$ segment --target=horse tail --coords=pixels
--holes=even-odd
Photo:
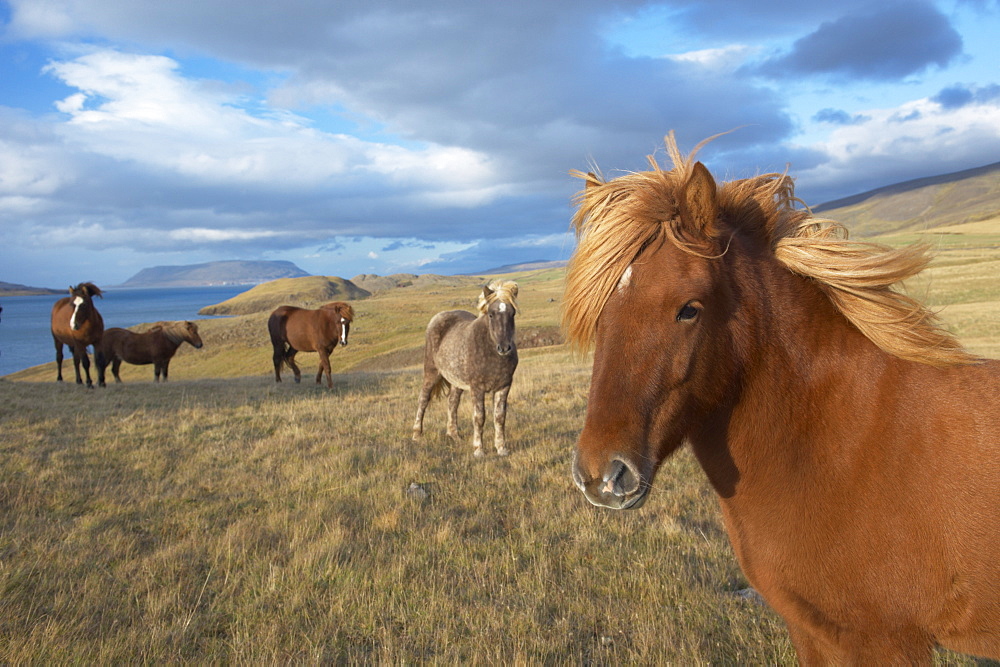
[[[430,398],[432,400],[442,395],[449,396],[451,389],[451,384],[442,376],[438,377],[431,389]]]
[[[271,314],[268,320],[268,328],[269,334],[275,353],[280,352],[282,360],[288,366],[288,351],[290,347],[285,338],[284,327],[284,314],[279,312],[280,308]]]

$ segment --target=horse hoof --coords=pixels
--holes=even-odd
[[[481,448],[476,448],[474,451],[474,457],[479,458],[481,458],[485,456],[483,449],[480,447]]]
[[[507,456],[509,455],[509,451],[506,447],[502,447],[497,449],[497,455],[500,456]]]

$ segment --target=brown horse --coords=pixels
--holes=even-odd
[[[576,447],[573,480],[593,504],[614,508],[640,507],[663,460],[687,441],[719,497],[728,534],[746,578],[784,619],[803,663],[930,664],[934,646],[1000,659],[1000,363],[974,358],[938,325],[929,311],[892,287],[928,263],[924,247],[896,249],[848,240],[841,227],[796,208],[791,178],[774,173],[718,186],[702,163],[681,156],[671,133],[666,144],[675,168],[635,173],[606,182],[588,173],[575,219],[580,242],[568,270],[563,319],[567,333],[577,345],[596,349],[586,419]]]
[[[413,439],[418,440],[422,434],[424,414],[430,399],[444,391],[449,392],[448,434],[458,442],[457,413],[463,391],[470,391],[473,397],[474,419],[474,456],[484,456],[482,435],[485,418],[484,400],[487,393],[493,395],[495,448],[500,457],[509,454],[505,444],[505,423],[507,400],[518,358],[515,340],[515,324],[517,283],[497,280],[484,287],[478,301],[479,317],[462,310],[440,312],[430,320],[426,331],[424,377],[413,429]]]
[[[88,282],[69,287],[70,296],[61,298],[54,303],[51,314],[51,331],[56,351],[57,381],[62,382],[63,345],[68,345],[72,353],[77,385],[82,383],[80,368],[81,362],[86,375],[86,384],[88,388],[93,388],[90,372],[90,361],[87,352],[87,345],[95,346],[100,342],[104,329],[103,319],[92,301],[93,296],[103,297],[101,290],[93,283]]]
[[[159,383],[161,375],[164,382],[168,380],[168,368],[170,361],[182,343],[187,342],[199,350],[203,344],[196,324],[189,321],[159,322],[144,333],[136,333],[120,328],[110,328],[105,331],[101,342],[95,352],[95,357],[97,364],[99,386],[105,386],[105,372],[108,364],[112,364],[112,371],[116,382],[121,382],[119,371],[122,362],[138,365],[154,364],[154,380]]]
[[[316,378],[317,385],[325,372],[328,386],[332,389],[332,375],[329,357],[338,343],[343,346],[348,345],[348,335],[354,316],[353,308],[345,302],[331,302],[315,310],[289,306],[281,306],[274,310],[268,319],[268,328],[273,348],[273,359],[276,382],[281,382],[280,370],[283,362],[292,369],[296,383],[301,382],[301,373],[293,358],[299,351],[318,352],[320,365]]]

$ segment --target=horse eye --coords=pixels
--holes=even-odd
[[[676,322],[687,322],[695,319],[700,311],[700,309],[689,302],[681,308],[676,317]]]

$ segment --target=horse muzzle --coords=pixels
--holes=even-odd
[[[650,487],[633,465],[621,458],[614,458],[608,464],[600,477],[590,477],[581,470],[577,460],[574,464],[573,473],[574,481],[579,489],[583,492],[588,501],[597,506],[613,509],[637,509],[644,504]]]
[[[507,344],[509,345],[499,345],[498,343],[497,348],[497,353],[501,356],[505,357],[510,355],[514,348],[513,345]]]

